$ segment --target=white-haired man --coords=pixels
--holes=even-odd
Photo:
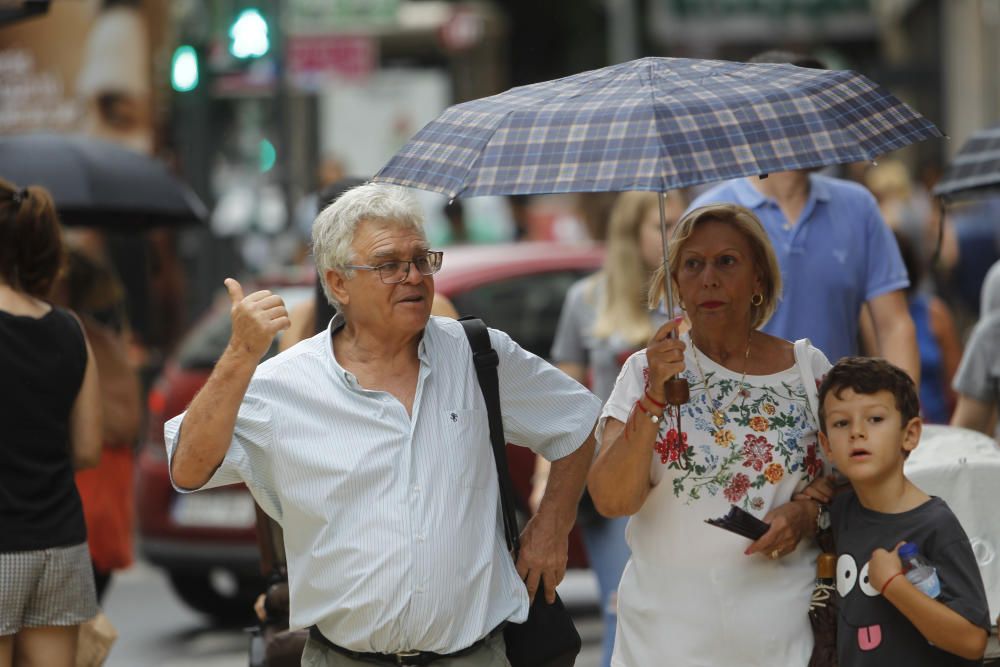
[[[262,508],[283,526],[289,568],[292,627],[316,626],[302,658],[305,665],[404,664],[439,664],[443,667],[507,665],[500,626],[526,619],[530,598],[540,586],[550,601],[565,570],[568,536],[594,448],[593,428],[601,403],[583,387],[494,329],[489,334],[500,359],[498,374],[507,441],[524,444],[553,461],[548,490],[537,514],[525,527],[516,569],[507,551],[498,512],[498,490],[485,407],[464,329],[456,321],[430,316],[435,274],[443,257],[429,248],[416,202],[401,188],[370,183],[350,190],[318,215],[313,229],[315,263],[328,297],[340,310],[326,331],[257,366],[276,333],[289,325],[281,298],[264,291],[245,296],[236,280],[225,281],[232,300],[233,337],[205,386],[186,411],[165,427],[172,479],[181,492],[244,481]]]

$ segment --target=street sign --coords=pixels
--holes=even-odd
[[[327,35],[294,35],[289,37],[286,54],[289,73],[297,86],[312,89],[318,87],[324,79],[335,77],[353,79],[365,78],[377,67],[377,45],[374,39],[366,36],[329,34]]]
[[[319,34],[337,32],[350,32],[395,23],[402,0],[286,0],[288,35]]]

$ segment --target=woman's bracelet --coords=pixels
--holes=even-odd
[[[647,416],[654,425],[658,427],[661,422],[663,418],[662,415],[656,415],[651,412],[644,407],[641,402],[641,399],[636,401],[636,405],[637,409]]]
[[[644,394],[646,399],[650,401],[653,405],[662,410],[666,408],[666,403],[659,402],[652,397],[649,392],[648,385],[644,389]]]
[[[880,595],[884,596],[886,590],[889,584],[897,577],[904,574],[904,571],[899,571],[890,577],[883,585],[880,592]]]

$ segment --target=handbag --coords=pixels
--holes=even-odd
[[[99,667],[104,664],[113,644],[118,637],[118,632],[103,611],[99,611],[97,615],[79,625],[75,667]]]
[[[301,663],[301,658],[308,636],[308,629],[288,630],[289,604],[286,558],[281,527],[261,510],[259,506],[255,506],[257,522],[258,541],[260,546],[262,571],[268,575],[270,583],[265,593],[264,607],[267,619],[248,629],[250,639],[248,667],[298,667]]]
[[[540,590],[536,595],[525,623],[508,623],[504,630],[507,657],[512,667],[572,667],[581,649],[582,641],[571,617],[557,593],[555,603],[548,604]],[[487,407],[491,443],[497,471],[504,530],[507,545],[516,563],[520,547],[519,534],[514,507],[513,485],[507,462],[505,441],[500,406],[498,371],[499,357],[491,345],[487,327],[481,319],[468,317],[460,320],[469,340],[478,379]]]

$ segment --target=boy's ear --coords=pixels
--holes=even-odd
[[[903,435],[902,448],[904,452],[908,453],[913,451],[918,446],[922,430],[922,421],[919,416],[911,419],[903,428]]]
[[[829,461],[832,461],[832,452],[829,441],[825,433],[821,430],[817,432],[818,438],[823,451]]]

